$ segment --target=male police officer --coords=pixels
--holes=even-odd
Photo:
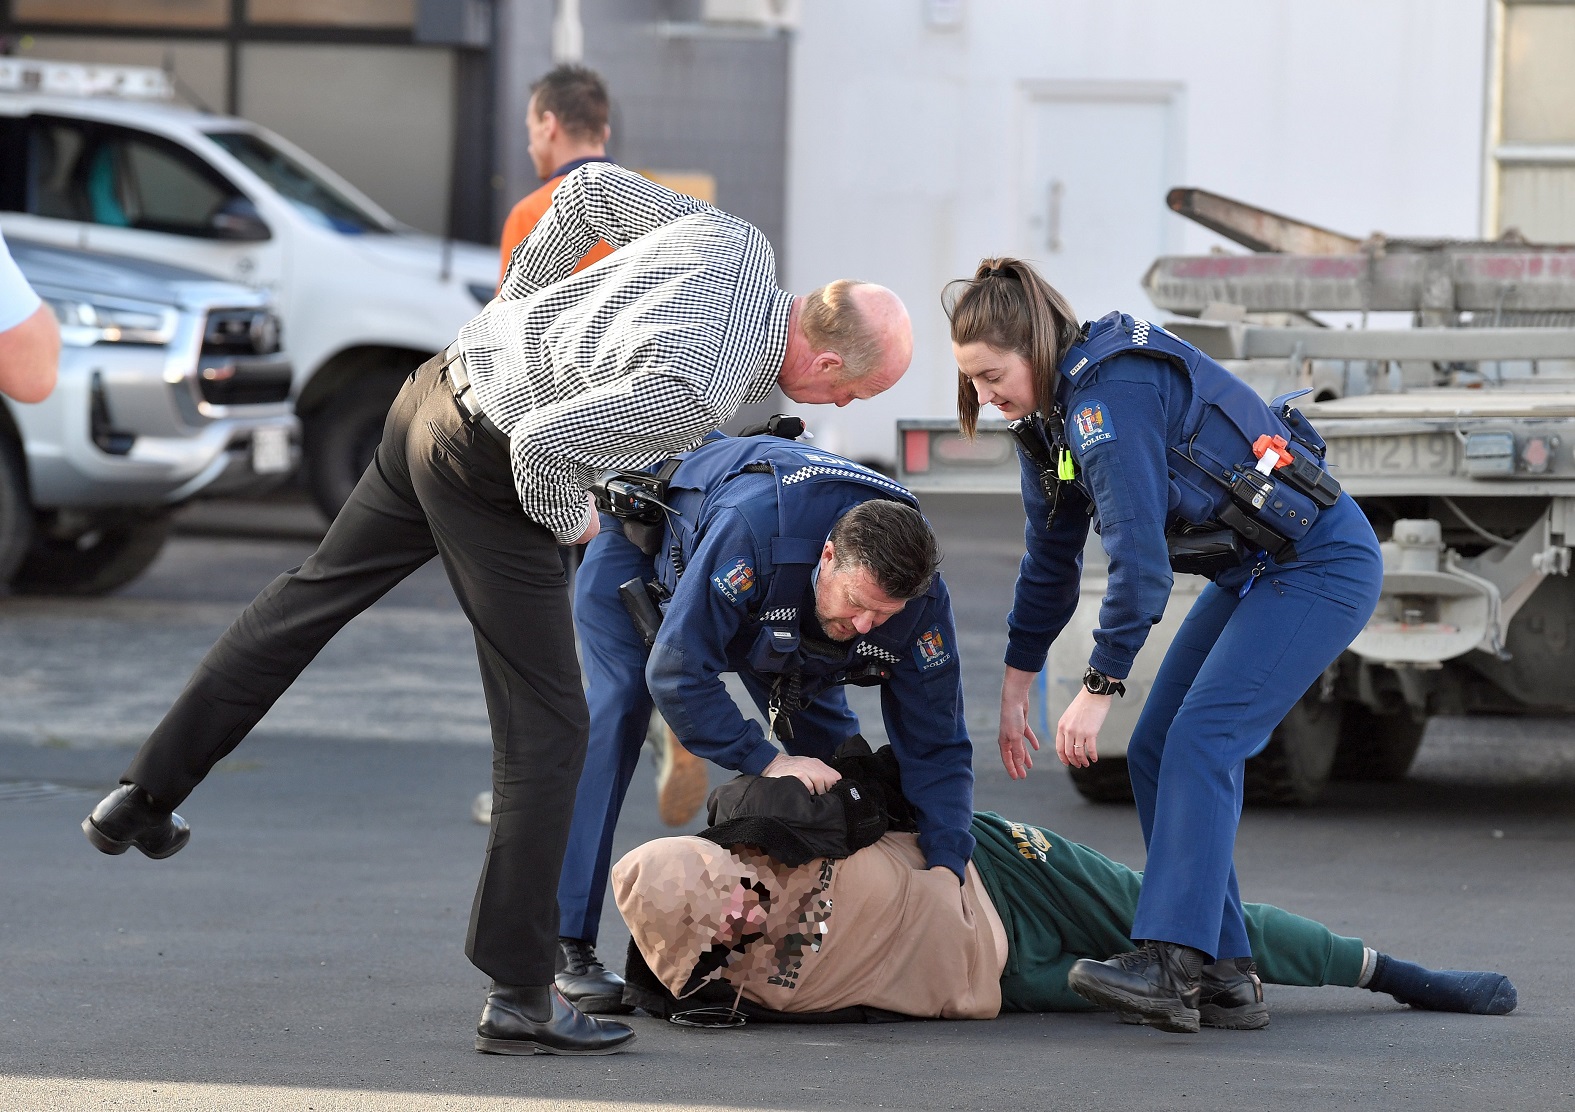
[[[574,611],[588,684],[590,739],[560,885],[560,991],[584,1011],[621,1011],[622,981],[599,964],[594,953],[617,818],[646,730],[653,701],[687,749],[728,769],[767,776],[796,776],[813,792],[827,791],[840,777],[824,760],[860,728],[840,685],[880,683],[886,729],[901,766],[904,790],[918,815],[919,843],[929,866],[963,876],[971,851],[972,748],[964,724],[960,674],[949,597],[935,570],[939,559],[935,538],[906,488],[841,457],[764,435],[713,439],[687,455],[671,474],[663,501],[674,511],[643,551],[611,520],[588,549],[576,582]],[[666,608],[650,650],[620,598],[620,585],[642,585],[654,577]],[[742,714],[721,681],[725,672],[736,672],[772,726],[771,736]]]
[[[608,1053],[635,1035],[626,1025],[587,1020],[553,989],[556,917],[552,903],[588,723],[558,545],[587,543],[600,525],[586,497],[586,481],[608,467],[643,467],[696,444],[744,404],[778,388],[798,402],[844,404],[885,390],[904,373],[911,356],[911,328],[901,302],[889,291],[855,282],[835,283],[799,298],[777,287],[773,251],[764,236],[746,222],[611,164],[591,162],[570,174],[510,266],[499,296],[461,330],[459,341],[412,373],[390,413],[377,454],[314,555],[267,587],[216,644],[111,792],[84,822],[84,833],[101,852],[167,858],[187,844],[191,829],[173,809],[241,741],[329,640],[348,622],[434,556],[440,556],[475,638],[494,742],[491,830],[465,952],[493,981],[475,1045],[485,1053]],[[574,275],[573,267],[599,238],[618,250]]]

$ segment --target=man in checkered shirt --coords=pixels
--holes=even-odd
[[[633,1040],[627,1025],[582,1015],[553,988],[558,923],[554,895],[586,744],[587,717],[558,543],[587,543],[598,531],[585,486],[600,469],[645,466],[694,445],[746,402],[765,398],[775,385],[796,402],[845,404],[889,388],[910,363],[912,329],[899,299],[880,287],[841,281],[796,299],[776,287],[773,253],[765,237],[748,223],[606,163],[586,165],[564,179],[549,210],[513,258],[499,296],[462,330],[457,343],[413,372],[391,409],[376,456],[312,557],[268,586],[215,645],[112,792],[82,824],[92,844],[109,854],[136,847],[151,858],[168,857],[186,845],[190,828],[173,810],[248,732],[338,629],[437,554],[473,626],[494,740],[494,804],[488,850],[471,918],[466,955],[495,981],[478,1028],[477,1049],[503,1053],[605,1053]],[[572,277],[574,263],[600,238],[618,250]]]

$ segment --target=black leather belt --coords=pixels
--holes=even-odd
[[[506,447],[509,443],[509,438],[483,411],[466,371],[464,356],[457,341],[445,350],[443,369],[452,390],[456,404],[467,422],[481,428]]]

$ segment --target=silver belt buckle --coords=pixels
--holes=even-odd
[[[473,418],[481,413],[481,408],[474,395],[474,391],[464,367],[463,355],[457,343],[445,351],[445,371],[456,398],[463,410]]]

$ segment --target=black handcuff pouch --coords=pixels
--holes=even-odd
[[[1170,567],[1177,573],[1200,575],[1212,580],[1222,573],[1243,563],[1248,554],[1238,534],[1231,529],[1208,526],[1185,526],[1166,535]]]

